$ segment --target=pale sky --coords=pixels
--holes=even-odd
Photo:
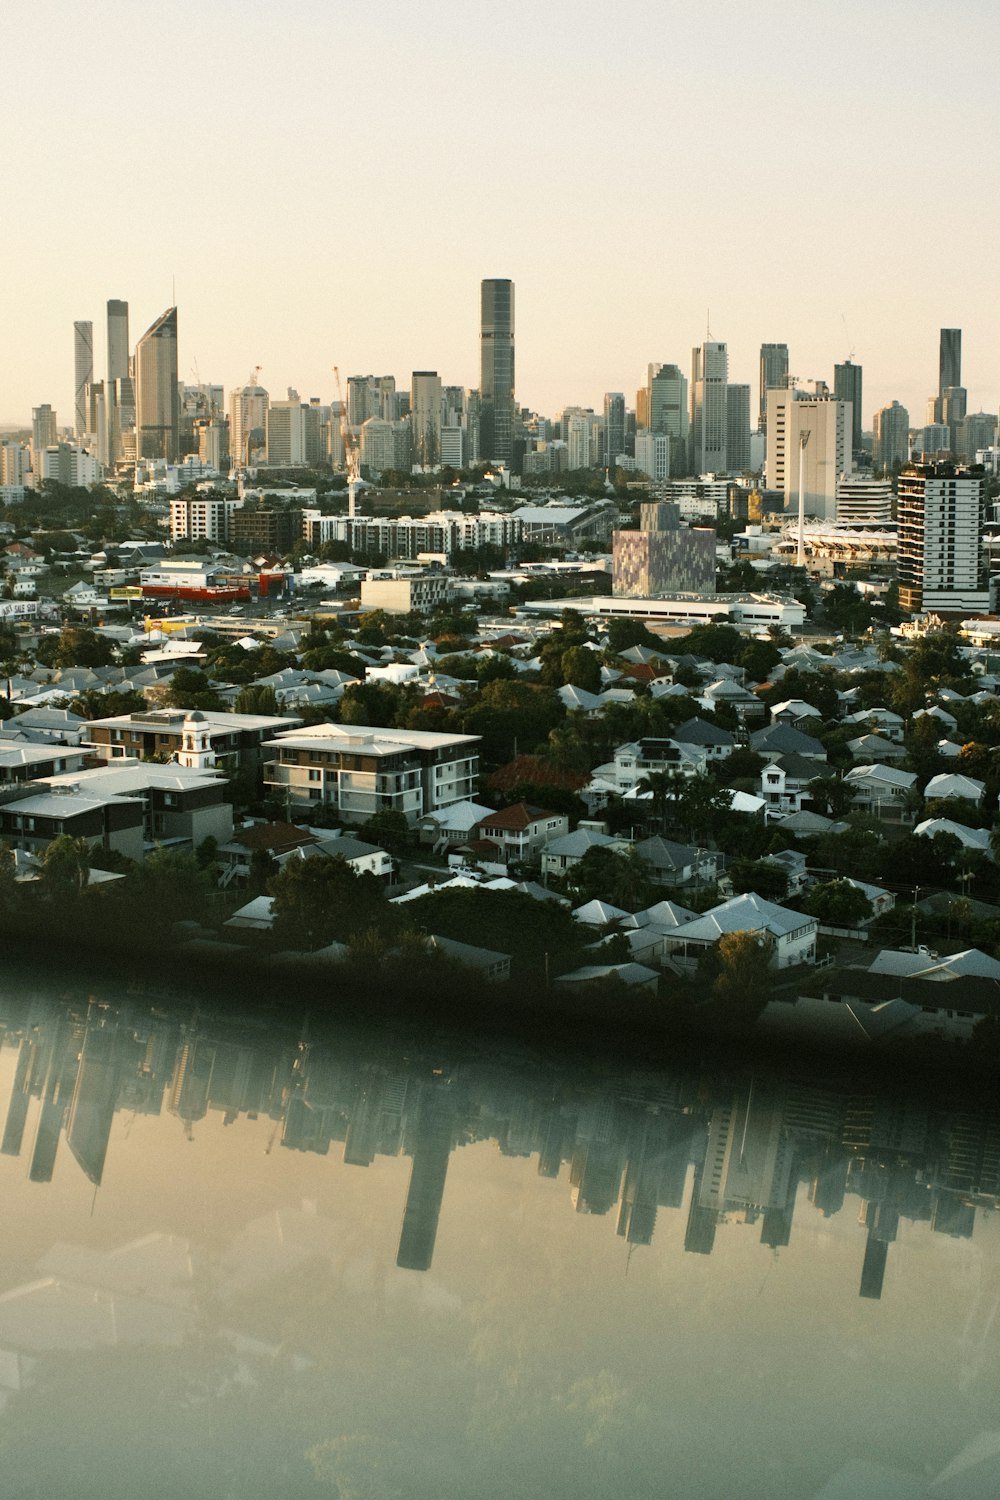
[[[988,0],[701,1],[569,0],[378,0],[378,4],[256,0],[3,0],[0,124],[7,178],[2,232],[0,421],[28,421],[31,407],[49,400],[64,424],[73,420],[72,321],[94,321],[96,376],[105,373],[104,310],[109,296],[129,301],[132,343],[170,303],[176,277],[182,379],[241,384],[255,364],[272,395],[335,396],[332,373],[393,373],[402,386],[413,369],[436,368],[447,383],[478,385],[478,290],[481,277],[509,276],[516,282],[517,399],[549,415],[568,403],[599,406],[605,390],[623,390],[630,406],[649,360],[690,365],[691,346],[711,331],[730,346],[730,380],[750,381],[755,411],[759,343],[788,341],[794,375],[827,378],[852,347],[864,370],[864,420],[893,396],[922,424],[926,397],[936,388],[938,328],[961,326],[969,410],[996,409],[1000,397],[995,176],[999,7]]]

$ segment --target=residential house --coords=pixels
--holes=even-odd
[[[621,853],[630,846],[627,841],[611,837],[605,832],[581,823],[576,830],[552,841],[546,845],[541,854],[542,874],[562,876],[583,858],[591,848],[602,847]]]
[[[425,814],[416,821],[420,843],[442,851],[450,846],[461,846],[476,836],[475,832],[479,823],[491,810],[483,804],[467,799],[438,809],[434,812]]]
[[[876,734],[868,733],[847,742],[847,748],[855,762],[866,764],[876,763],[893,764],[906,758],[907,751],[902,743],[893,741]]]
[[[740,721],[763,722],[767,715],[766,705],[753,693],[739,683],[722,675],[704,688],[701,693],[695,695],[695,701],[712,713],[724,707],[733,709]]]
[[[852,790],[857,808],[873,810],[877,817],[886,816],[901,817],[906,810],[908,796],[916,785],[917,779],[916,774],[882,764],[854,766],[844,774],[843,782]]]
[[[844,717],[842,722],[845,727],[857,726],[860,730],[878,735],[895,744],[902,744],[904,739],[905,721],[901,715],[883,707],[875,707],[856,711]]]
[[[635,843],[635,852],[650,866],[651,878],[657,883],[672,886],[700,886],[712,884],[717,878],[722,857],[717,851],[683,845],[657,835]]]
[[[827,760],[826,750],[820,741],[814,737],[786,724],[773,724],[756,731],[750,736],[750,748],[769,763],[788,755],[796,755],[818,762],[815,775],[823,775],[822,766]]]
[[[716,944],[723,934],[749,931],[770,939],[773,945],[771,968],[780,969],[815,961],[818,924],[815,918],[768,901],[753,892],[733,897],[677,929],[667,948],[675,964],[693,971],[701,951]]]
[[[684,749],[703,753],[707,762],[716,762],[726,759],[736,747],[735,737],[728,731],[698,717],[686,721],[673,730],[672,740]]]
[[[568,816],[529,805],[522,801],[488,814],[481,819],[478,826],[478,836],[496,846],[500,862],[534,862],[548,844],[569,833]]]
[[[926,801],[952,798],[969,801],[975,804],[981,804],[985,790],[985,783],[976,779],[955,773],[942,773],[930,778],[924,789],[924,796]]]
[[[794,728],[801,728],[804,732],[808,732],[807,726],[817,727],[822,723],[823,715],[809,703],[800,699],[790,699],[773,706],[770,711],[771,723],[788,725]]]
[[[809,788],[812,781],[824,775],[825,766],[800,754],[786,754],[768,762],[762,769],[759,782],[760,794],[766,803],[769,813],[799,813],[811,795]]]
[[[992,858],[992,854],[989,829],[981,828],[975,829],[946,818],[924,819],[914,827],[913,833],[923,837],[932,838],[939,833],[949,834],[958,840],[964,849]]]

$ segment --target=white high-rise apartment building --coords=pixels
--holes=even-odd
[[[39,466],[39,456],[44,449],[58,442],[57,420],[56,413],[49,403],[32,409],[32,440],[31,445],[36,471]]]
[[[567,423],[568,466],[571,471],[591,467],[591,418],[589,414],[579,413],[569,417]]]
[[[690,391],[690,432],[692,467],[695,474],[726,472],[728,467],[727,448],[728,401],[728,354],[726,343],[708,341],[692,350],[692,371]]]
[[[228,542],[230,518],[234,510],[241,508],[242,500],[213,497],[183,497],[170,500],[170,533],[172,541],[183,539],[202,539],[224,545]]]
[[[893,496],[891,479],[874,478],[871,474],[856,473],[840,477],[837,483],[836,498],[836,520],[838,525],[845,526],[884,524],[892,522],[892,504]]]
[[[986,497],[986,475],[980,467],[963,468],[947,462],[934,464],[909,464],[902,469],[898,482],[898,575],[901,607],[911,612],[988,613],[990,601],[983,537]]]
[[[815,395],[792,389],[771,388],[767,392],[767,437],[766,482],[768,488],[783,491],[786,510],[797,510],[799,495],[800,453],[804,460],[802,465],[805,514],[821,519],[833,519],[836,513],[838,479],[853,472],[851,405],[828,395]]]

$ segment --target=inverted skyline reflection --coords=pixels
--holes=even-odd
[[[998,1372],[1000,1111],[949,1093],[927,1100],[844,1075],[823,1080],[742,1068],[604,1070],[529,1053],[363,1033],[269,1035],[251,1020],[161,1009],[101,995],[61,1002],[43,995],[23,1004],[9,997],[0,1016],[0,1173],[6,1205],[0,1297],[0,1437],[24,1493],[62,1494],[73,1446],[88,1449],[102,1495],[134,1492],[112,1473],[145,1446],[163,1454],[152,1492],[253,1493],[266,1472],[270,1494],[349,1493],[362,1475],[372,1494],[605,1494],[622,1462],[638,1494],[661,1494],[666,1452],[682,1493],[814,1495],[836,1474],[864,1495],[864,1464],[928,1494],[979,1492],[926,1487],[989,1425]],[[806,1389],[853,1421],[852,1436],[823,1422]],[[103,1395],[121,1390],[129,1421],[97,1422]],[[960,1473],[1000,1481],[989,1446]],[[750,1486],[739,1481],[743,1451],[764,1468]],[[46,1409],[66,1441],[41,1441]],[[198,1413],[190,1437],[181,1440],[183,1411]],[[874,1420],[875,1397],[896,1421]]]

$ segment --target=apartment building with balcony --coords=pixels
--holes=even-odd
[[[264,782],[274,796],[285,798],[288,811],[320,804],[332,807],[348,823],[362,823],[381,810],[400,811],[411,825],[442,808],[475,797],[479,772],[479,737],[327,723],[291,731],[265,743]]]

